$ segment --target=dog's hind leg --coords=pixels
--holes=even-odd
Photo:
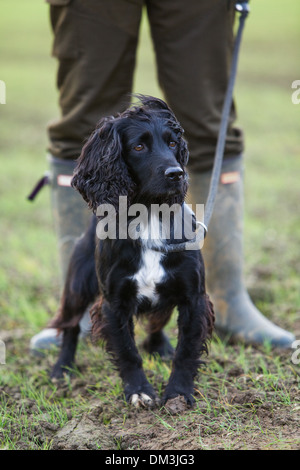
[[[56,363],[52,371],[51,375],[51,379],[57,380],[63,378],[65,374],[69,375],[71,371],[74,367],[75,354],[77,346],[78,338],[80,330],[78,325],[72,328],[68,328],[63,331],[63,339],[60,353],[59,358]]]
[[[78,337],[80,332],[79,322],[90,304],[94,301],[98,294],[99,290],[95,267],[94,254],[95,247],[94,236],[94,232],[90,229],[77,243],[71,258],[65,285],[60,307],[57,315],[51,323],[51,327],[63,331],[63,340],[60,355],[51,375],[54,378],[61,378],[71,366],[73,368]]]
[[[143,347],[149,354],[154,355],[159,355],[163,360],[172,359],[174,355],[174,349],[171,344],[168,337],[163,329],[169,320],[172,314],[173,309],[162,312],[157,312],[149,314],[148,319],[147,329],[148,335],[143,343]]]

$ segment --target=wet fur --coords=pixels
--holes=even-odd
[[[94,336],[105,340],[106,347],[122,378],[127,401],[132,403],[153,404],[157,397],[145,375],[134,338],[134,317],[143,315],[148,321],[148,336],[144,344],[146,351],[173,358],[172,372],[162,399],[164,403],[171,398],[182,394],[188,404],[193,404],[194,381],[203,353],[207,351],[207,343],[211,336],[214,322],[213,308],[206,293],[204,266],[200,250],[163,254],[152,250],[169,242],[162,236],[157,240],[108,239],[99,240],[95,235],[98,218],[94,215],[86,233],[76,244],[71,260],[58,314],[52,323],[53,327],[63,330],[63,343],[59,358],[52,372],[52,378],[61,378],[68,369],[73,366],[79,331],[79,321],[88,307],[92,303],[91,315]],[[140,97],[142,103],[117,116],[103,119],[85,145],[77,165],[72,182],[73,187],[77,189],[95,214],[100,204],[112,204],[118,212],[119,196],[127,196],[128,204],[142,203],[149,208],[151,204],[184,204],[187,188],[186,166],[188,159],[187,145],[182,136],[183,130],[170,109],[163,101],[149,97]],[[175,352],[163,330],[176,306],[178,311],[178,341]],[[166,175],[169,168],[181,168],[181,174],[174,181]],[[136,151],[139,141],[143,147],[143,153]]]

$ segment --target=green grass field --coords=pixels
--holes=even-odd
[[[48,188],[41,192],[34,204],[25,200],[36,181],[46,171],[47,123],[59,114],[58,97],[55,85],[57,64],[50,54],[52,41],[48,16],[48,4],[34,0],[3,0],[0,21],[0,79],[6,83],[6,104],[0,104],[1,211],[0,278],[0,337],[6,344],[6,364],[0,365],[0,449],[100,448],[127,449],[300,449],[300,397],[299,376],[300,366],[291,361],[292,352],[272,351],[267,347],[257,349],[240,345],[228,346],[215,339],[212,343],[206,369],[199,375],[197,402],[195,409],[177,414],[171,410],[132,412],[123,401],[120,381],[101,349],[88,343],[79,345],[77,377],[60,390],[48,381],[47,372],[55,360],[55,351],[43,359],[35,359],[27,353],[30,337],[44,327],[55,312],[59,297],[59,270]],[[300,5],[298,0],[251,0],[252,9],[245,31],[235,92],[238,114],[238,124],[244,128],[246,139],[245,172],[245,280],[256,304],[268,318],[300,336],[299,244],[300,234],[299,204],[300,142],[300,106],[292,103],[292,82],[300,78]],[[155,64],[147,23],[144,17],[134,87],[136,92],[162,96],[156,80]],[[171,365],[145,357],[145,369],[157,391],[165,385]],[[72,440],[74,428],[81,431],[80,445]]]

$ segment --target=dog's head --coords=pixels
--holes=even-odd
[[[146,204],[157,203],[182,203],[187,192],[187,176],[185,168],[188,160],[188,152],[187,145],[183,137],[183,130],[170,108],[161,100],[151,97],[140,96],[141,105],[130,108],[116,117],[105,118],[100,121],[96,129],[84,146],[72,179],[72,186],[78,190],[91,209],[95,212],[100,204],[111,204],[117,209],[119,201],[119,196],[127,196],[129,205],[133,202],[142,202]]]

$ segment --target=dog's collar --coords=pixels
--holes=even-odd
[[[192,250],[199,250],[202,246],[207,233],[207,227],[205,223],[196,219],[196,216],[189,205],[182,203],[180,212],[176,212],[177,228],[181,226],[181,237],[182,237],[182,230],[184,230],[183,238],[176,238],[176,229],[174,224],[172,230],[173,236],[169,238],[152,239],[150,238],[143,241],[139,238],[137,239],[142,246],[153,251],[163,253],[165,254],[175,252],[180,252]],[[186,228],[190,230],[188,236],[185,230]],[[175,224],[175,218],[173,223]]]
[[[154,245],[150,247],[154,251],[163,253],[167,254],[170,253],[187,251],[192,250],[199,250],[206,236],[207,232],[207,226],[202,222],[196,220],[196,228],[197,232],[194,238],[190,240],[178,243],[168,243],[161,245]]]

